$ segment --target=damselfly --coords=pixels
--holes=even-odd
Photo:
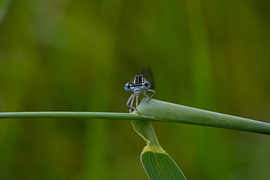
[[[149,88],[154,88],[155,86],[152,73],[149,67],[147,68],[143,68],[140,74],[135,76],[134,81],[133,83],[126,83],[124,87],[127,92],[133,92],[133,93],[129,98],[126,105],[129,107],[129,111],[131,114],[132,109],[136,110],[139,114],[139,112],[137,109],[139,99],[139,95],[142,94],[150,99],[147,100],[147,104],[149,102],[156,92],[156,91],[153,90]],[[153,94],[149,97],[146,92],[146,91],[153,92]],[[136,97],[136,105],[135,107],[133,106],[134,100]]]

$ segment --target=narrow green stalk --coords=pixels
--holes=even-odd
[[[109,119],[132,120],[154,121],[167,122],[182,123],[215,127],[232,129],[252,132],[270,135],[270,123],[263,122],[240,117],[213,112],[190,107],[180,105],[157,100],[153,99],[148,103],[146,103],[147,98],[143,98],[140,104],[137,109],[138,109],[141,115],[137,115],[135,111],[134,114],[126,113],[99,112],[4,112],[0,113],[0,119],[25,118],[76,118],[99,119]]]
[[[0,119],[4,119],[23,118],[78,118],[97,119],[109,119],[128,120],[151,120],[149,118],[128,113],[122,113],[102,112],[1,112],[0,115]]]

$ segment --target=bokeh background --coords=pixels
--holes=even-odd
[[[209,110],[270,122],[270,16],[270,1],[264,0],[212,0],[208,1],[196,0],[139,0],[133,1],[109,0],[0,0],[0,111],[80,111],[129,112],[125,104],[130,94],[124,91],[123,85],[132,79],[144,67],[150,66],[154,74],[156,85],[156,99]],[[109,120],[64,119],[13,119],[0,121],[0,179],[10,180],[61,179],[129,180],[148,179],[140,163],[139,156],[145,144],[141,138],[134,132],[129,121]],[[157,135],[161,144],[177,163],[188,179],[203,180],[268,180],[270,176],[270,136],[224,129],[181,124],[154,123]]]

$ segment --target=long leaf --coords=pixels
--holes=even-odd
[[[266,134],[270,135],[270,124],[265,122],[258,121],[240,117],[219,113],[208,111],[176,104],[152,99],[149,103],[145,102],[149,99],[143,98],[140,104],[137,109],[139,110],[140,114],[146,117],[152,118],[153,120],[167,122],[183,123],[200,125],[224,128],[239,130],[252,132]]]
[[[152,122],[148,121],[140,121],[132,120],[131,122],[135,131],[144,139],[147,145],[144,148],[141,154],[141,162],[150,180],[186,180],[185,176],[177,165],[161,146],[158,141],[157,137],[154,130]]]
[[[215,127],[232,129],[252,132],[266,134],[270,135],[270,123],[263,122],[245,118],[213,112],[199,109],[176,104],[153,99],[148,103],[146,103],[147,99],[143,98],[140,104],[137,109],[138,109],[141,115],[135,115],[136,111],[132,114],[128,113],[122,113],[100,112],[0,112],[0,119],[25,118],[76,118],[99,119],[113,119],[132,120],[155,121],[182,123],[198,125],[210,126]]]

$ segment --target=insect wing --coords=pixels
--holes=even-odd
[[[156,85],[155,86],[153,75],[151,71],[151,68],[149,67],[145,67],[147,68],[143,68],[140,74],[140,76],[141,74],[144,78],[145,79],[151,83],[151,89],[154,89]]]

